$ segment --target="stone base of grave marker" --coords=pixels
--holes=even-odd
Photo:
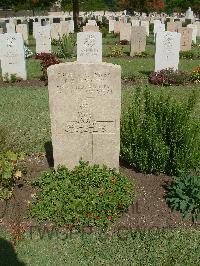
[[[80,159],[88,161],[92,164],[106,165],[110,167],[118,169],[119,165],[120,139],[120,124],[121,102],[121,67],[116,65],[105,63],[88,63],[73,62],[69,63],[55,65],[48,68],[48,82],[52,137],[54,162],[54,166],[65,165],[72,170],[78,164]]]

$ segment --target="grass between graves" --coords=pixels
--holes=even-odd
[[[29,153],[40,152],[44,152],[46,144],[51,140],[49,111],[48,94],[47,87],[36,87],[24,88],[10,87],[8,88],[0,88],[0,125],[2,125],[7,132],[9,147],[12,149]],[[183,86],[173,87],[164,87],[150,86],[152,91],[157,94],[163,91],[165,94],[169,94],[181,101],[188,97],[192,90],[196,91],[199,102],[198,107],[200,111],[200,94],[199,85],[193,85],[195,86],[181,87]],[[125,108],[131,98],[131,94],[133,93],[136,86],[127,87],[122,90],[123,101],[122,102],[122,108]]]
[[[30,241],[30,235],[26,234],[25,239],[16,246],[17,259],[14,255],[12,248],[8,248],[9,243],[4,241],[10,238],[4,233],[0,231],[0,242],[2,245],[0,256],[0,261],[7,265],[18,265],[16,259],[28,265],[102,265],[183,265],[199,265],[200,257],[200,232],[197,230],[189,230],[179,229],[181,230],[141,231],[126,231],[110,236],[103,234],[77,234],[70,237],[60,234],[49,239],[47,235],[42,239],[39,238],[39,234],[34,234],[33,239]],[[3,247],[8,247],[4,252]]]

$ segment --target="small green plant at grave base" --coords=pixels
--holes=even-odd
[[[57,46],[59,44],[59,40],[53,39],[51,41],[52,46]]]
[[[166,199],[173,211],[180,211],[182,214],[184,219],[186,220],[190,218],[192,216],[194,222],[200,221],[200,176],[185,176],[178,178],[174,177],[172,182],[167,188],[167,192]]]
[[[171,175],[179,176],[183,172],[192,171],[199,168],[200,162],[200,124],[199,117],[195,115],[197,98],[193,92],[187,101],[181,102],[169,96],[164,96],[164,94],[156,95],[152,94],[148,88],[143,91],[138,88],[134,94],[126,110],[122,115],[121,130],[121,155],[123,160],[131,166],[136,168],[139,171],[150,173],[165,173]]]
[[[5,82],[9,82],[10,81],[9,76],[8,72],[7,74],[6,72],[3,77],[3,79]]]
[[[191,76],[191,80],[195,83],[200,83],[200,66],[197,67],[197,68],[193,70]]]
[[[67,59],[68,58],[72,58],[74,56],[76,43],[75,35],[71,34],[69,36],[65,35],[63,35],[60,39],[59,37],[58,47],[59,45],[58,52],[56,54],[58,57]]]
[[[104,38],[106,37],[108,33],[108,29],[106,27],[102,27],[100,31],[101,31],[103,39]]]
[[[136,52],[135,56],[144,58],[148,57],[148,53],[144,51],[145,52],[137,53]]]
[[[0,153],[0,199],[6,200],[10,198],[12,195],[12,193],[16,180],[21,179],[24,173],[25,173],[25,169],[18,164],[20,159],[23,159],[24,155],[25,154],[21,154],[19,155],[14,153],[10,151],[4,153]]]
[[[156,72],[152,72],[149,76],[149,81],[151,84],[158,85],[168,86],[175,85],[184,85],[189,83],[191,79],[190,75],[189,74],[185,72],[175,71],[174,70],[169,68],[170,69],[166,69]]]
[[[180,58],[185,59],[194,59],[196,57],[194,52],[190,50],[191,51],[181,51],[180,54]]]
[[[87,162],[80,161],[80,164],[73,170],[69,170],[63,166],[59,166],[58,169],[43,173],[43,174],[32,184],[40,189],[31,203],[29,211],[29,216],[38,219],[38,221],[50,221],[59,226],[65,225],[71,228],[79,228],[82,226],[106,226],[115,221],[122,213],[128,209],[129,205],[135,201],[135,196],[133,184],[125,177],[113,169],[110,169],[105,166],[101,167],[97,165],[91,166]]]
[[[113,46],[110,46],[111,57],[119,57],[123,56],[123,47],[120,45],[115,44],[117,45]]]

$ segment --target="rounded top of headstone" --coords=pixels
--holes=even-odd
[[[191,7],[190,8],[189,6],[188,11],[191,11]]]

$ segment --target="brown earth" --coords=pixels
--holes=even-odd
[[[30,87],[43,86],[45,85],[44,81],[42,81],[37,79],[33,79],[31,80],[24,80],[13,82],[5,82],[1,80],[0,81],[0,88],[2,87],[4,88],[11,87],[26,88]]]
[[[125,166],[121,166],[120,171],[129,178],[129,180],[133,181],[135,185],[135,189],[138,196],[137,203],[131,206],[128,211],[122,217],[113,227],[114,230],[125,229],[153,229],[184,227],[199,227],[199,223],[195,225],[191,221],[183,221],[181,214],[178,212],[172,212],[168,206],[164,198],[165,194],[164,186],[171,181],[170,177],[163,175],[149,175],[138,173],[131,169],[126,168]],[[29,202],[36,191],[31,187],[31,180],[42,172],[50,169],[48,162],[44,155],[33,155],[25,160],[25,164],[27,168],[27,174],[25,179],[17,183],[14,189],[13,196],[9,201],[0,201],[0,226],[4,228],[12,227],[12,225],[21,223],[28,224],[32,222],[26,219],[26,213]]]

